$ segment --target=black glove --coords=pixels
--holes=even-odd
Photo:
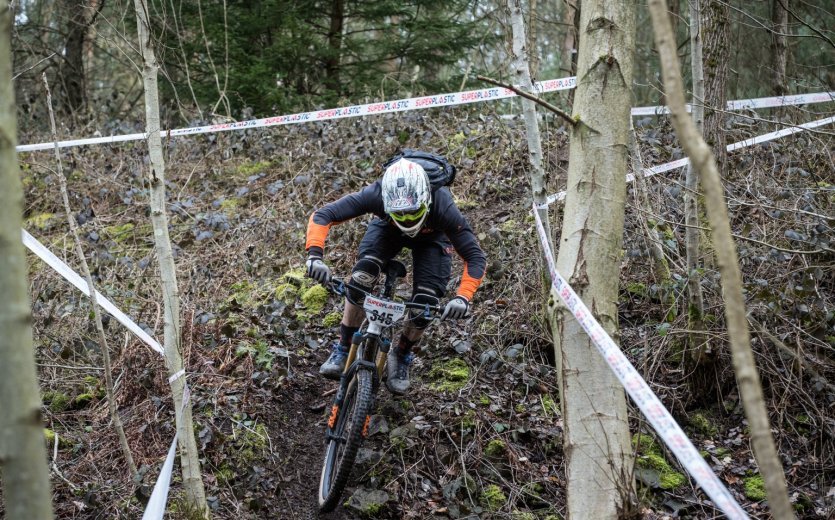
[[[469,305],[468,300],[462,296],[457,296],[447,303],[441,318],[442,320],[451,319],[460,319],[466,316]]]
[[[307,268],[306,275],[311,278],[322,284],[327,284],[331,278],[331,272],[329,267],[324,262],[321,256],[315,254],[311,254],[306,261],[306,266]]]

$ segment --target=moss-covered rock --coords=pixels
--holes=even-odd
[[[44,427],[44,437],[46,442],[48,446],[53,446],[55,442],[56,437],[56,433],[52,430]],[[62,436],[58,435],[58,445],[59,449],[71,448],[73,444],[69,440]]]
[[[637,465],[641,468],[646,468],[654,470],[658,472],[658,484],[662,489],[669,490],[676,489],[685,484],[687,481],[686,477],[681,473],[674,471],[665,458],[661,455],[657,453],[648,453],[638,457],[636,461]]]
[[[766,495],[763,476],[759,475],[750,476],[743,479],[744,493],[747,498],[758,501],[766,499]]]
[[[117,242],[121,242],[132,236],[135,226],[132,222],[123,224],[110,226],[104,228],[104,233],[111,239]]]
[[[667,490],[677,489],[687,483],[687,477],[681,473],[675,471],[662,454],[660,448],[653,438],[648,435],[637,433],[633,437],[632,442],[639,454],[636,460],[638,468],[649,469],[654,477],[657,472],[657,483],[658,487]]]
[[[358,488],[350,498],[343,504],[346,508],[354,511],[362,518],[382,518],[386,504],[390,497],[385,491],[377,489],[372,489]]]
[[[243,177],[247,177],[261,173],[268,169],[272,164],[268,161],[259,161],[255,162],[248,162],[244,163],[237,167],[236,171],[236,175]]]
[[[719,430],[714,421],[708,413],[703,411],[699,411],[689,415],[688,422],[694,430],[703,435],[709,437],[715,436]]]
[[[228,484],[233,481],[236,475],[235,471],[229,466],[224,464],[214,474],[218,482],[222,484]]]
[[[96,398],[95,394],[90,392],[86,392],[76,396],[73,400],[73,408],[83,408],[85,407]]]
[[[314,314],[320,313],[327,303],[329,294],[326,288],[320,285],[314,285],[303,292],[301,296],[301,301],[309,313]]]
[[[484,488],[480,496],[480,503],[488,512],[495,512],[502,508],[506,504],[507,500],[506,496],[498,485],[492,484]]]
[[[470,368],[465,361],[459,358],[455,358],[445,361],[439,361],[434,364],[429,372],[428,377],[434,382],[430,385],[434,390],[443,391],[456,392],[466,385],[470,377]]]
[[[53,413],[59,413],[66,410],[71,402],[71,398],[67,394],[57,391],[48,391],[43,394],[43,401]]]
[[[653,437],[649,435],[641,433],[635,433],[632,438],[632,446],[640,453],[657,453],[659,448]]]
[[[297,286],[289,283],[283,283],[275,287],[274,292],[274,296],[276,300],[289,304],[293,302],[297,299],[299,290]]]
[[[233,198],[224,199],[220,204],[221,211],[228,216],[233,216],[236,212],[242,201],[238,198],[233,197]]]
[[[505,454],[507,450],[507,445],[503,440],[499,439],[492,439],[487,445],[484,451],[485,454],[492,457],[499,457]]]
[[[322,322],[323,326],[329,328],[338,326],[342,320],[342,312],[334,311],[327,314],[324,318]]]
[[[25,226],[30,229],[34,228],[42,231],[48,229],[57,222],[56,215],[52,213],[40,213],[26,219]]]

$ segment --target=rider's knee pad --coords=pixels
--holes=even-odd
[[[381,269],[380,263],[376,258],[370,257],[362,257],[355,265],[352,271],[351,280],[352,285],[358,286],[366,291],[371,291],[374,287],[379,276]],[[348,300],[356,305],[361,305],[366,295],[362,292],[348,287],[346,295]]]
[[[429,294],[430,289],[427,289],[419,287],[417,292],[412,296],[411,303],[428,304],[433,307],[438,304],[440,300],[433,294]],[[431,320],[426,317],[423,309],[410,309],[410,316],[412,325],[418,329],[423,329],[427,327]]]

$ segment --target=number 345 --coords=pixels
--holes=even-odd
[[[393,313],[383,312],[378,311],[374,309],[371,314],[372,321],[385,323],[387,325],[391,325],[393,320]]]

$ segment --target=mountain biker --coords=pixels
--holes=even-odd
[[[412,302],[436,305],[444,294],[451,275],[451,253],[453,248],[464,261],[463,274],[455,297],[446,304],[441,318],[457,319],[465,316],[473,296],[485,273],[486,257],[466,219],[455,204],[448,187],[433,188],[425,170],[418,162],[402,158],[390,163],[381,179],[354,193],[349,194],[316,210],[309,219],[306,243],[308,276],[322,283],[330,281],[330,270],[323,260],[325,240],[331,226],[369,213],[375,214],[359,246],[359,258],[352,270],[351,283],[368,291],[372,289],[386,264],[404,248],[412,249],[413,267],[413,285]],[[410,316],[388,361],[387,386],[392,393],[402,395],[409,389],[409,367],[413,358],[412,350],[419,341],[429,322],[420,311],[410,310]],[[352,337],[364,320],[363,304],[365,293],[348,288],[340,331],[340,339],[334,343],[332,353],[320,369],[320,375],[338,380],[344,369]]]

